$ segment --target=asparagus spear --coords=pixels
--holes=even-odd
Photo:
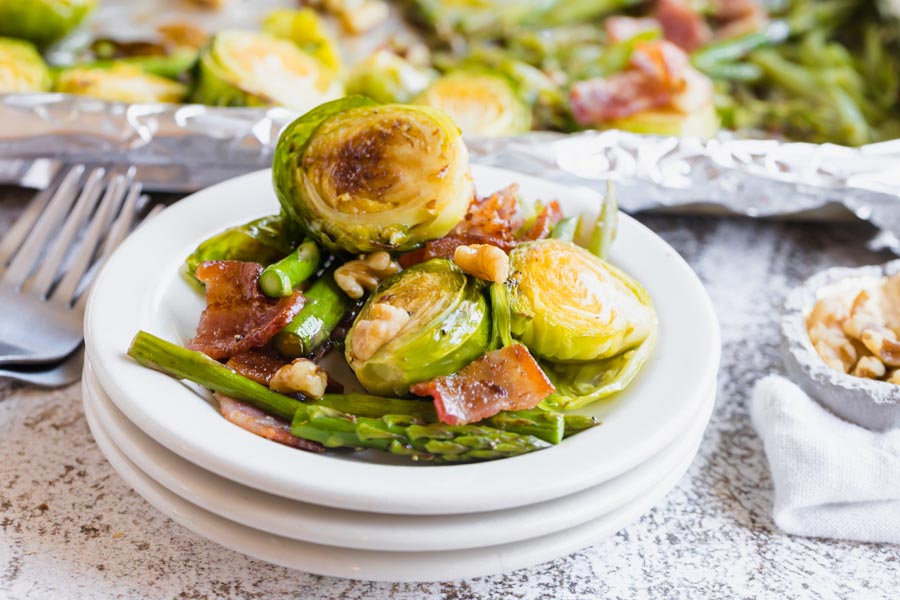
[[[438,423],[433,404],[421,400],[386,398],[361,394],[328,394],[313,403],[306,403],[278,393],[237,373],[202,353],[185,349],[141,330],[135,337],[127,354],[144,366],[158,370],[181,379],[186,379],[253,405],[273,415],[292,422],[297,436],[319,442],[328,447],[368,447],[425,459],[437,457],[446,460],[472,460],[508,456],[558,443],[562,438],[595,425],[596,421],[588,417],[571,416],[537,409],[500,413],[479,424],[454,426]],[[415,425],[425,429],[408,429]]]
[[[607,190],[593,230],[588,248],[589,251],[602,259],[606,259],[609,249],[617,235],[618,221],[618,204],[616,191],[612,181],[607,181]]]
[[[578,217],[567,217],[558,222],[551,232],[550,237],[556,239],[572,242],[574,239],[578,224]]]
[[[313,275],[318,267],[320,258],[320,251],[315,242],[307,239],[300,244],[297,248],[279,261],[269,265],[264,269],[259,279],[260,288],[266,296],[277,298],[291,295],[295,287]]]
[[[306,439],[317,441],[328,447],[372,448],[411,457],[416,460],[434,460],[450,462],[461,462],[505,458],[548,447],[549,443],[530,435],[524,435],[480,425],[449,426],[441,423],[419,424],[415,418],[408,415],[386,415],[380,418],[359,417],[327,407],[313,405],[297,411],[291,429],[293,435]]]
[[[334,283],[333,270],[328,270],[311,285],[305,294],[306,301],[304,306],[291,322],[274,337],[273,344],[277,351],[286,357],[295,358],[304,356],[326,341],[354,302]]]
[[[187,379],[224,394],[250,403],[271,414],[289,421],[293,418],[296,411],[305,405],[300,401],[273,391],[267,387],[241,375],[202,353],[186,349],[161,339],[144,331],[139,331],[133,340],[127,354],[144,366],[158,370],[181,379]]]

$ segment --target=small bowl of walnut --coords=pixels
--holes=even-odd
[[[788,296],[781,325],[784,358],[788,375],[808,393],[840,417],[870,429],[880,431],[900,427],[900,259],[885,264],[858,268],[833,268],[816,274]]]

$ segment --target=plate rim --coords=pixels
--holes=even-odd
[[[199,206],[226,201],[219,196],[237,193],[242,187],[258,192],[263,180],[270,181],[270,170],[263,170],[220,183],[174,204],[137,231],[121,245],[98,276],[90,297],[85,318],[85,338],[99,381],[125,415],[152,438],[188,460],[222,476],[265,491],[313,503],[374,512],[414,514],[464,513],[515,507],[569,494],[613,477],[640,463],[673,439],[695,412],[682,410],[652,433],[654,439],[627,448],[616,454],[616,460],[594,465],[591,470],[569,469],[563,479],[558,466],[565,463],[564,446],[568,454],[589,448],[590,431],[548,450],[506,460],[474,464],[433,467],[375,465],[347,461],[292,451],[290,475],[270,465],[279,461],[265,461],[262,469],[241,453],[219,449],[163,426],[134,396],[146,393],[135,385],[129,390],[128,374],[142,381],[154,376],[154,385],[172,390],[178,382],[162,374],[144,370],[124,355],[125,347],[109,348],[112,326],[104,329],[99,314],[119,297],[116,290],[108,290],[106,285],[130,251],[133,255],[149,237],[163,226],[190,228],[190,214]],[[704,319],[705,338],[702,345],[709,357],[696,377],[698,381],[713,379],[718,369],[721,347],[718,322],[709,296],[687,263],[667,243],[643,225],[623,213],[620,231],[632,229],[641,237],[642,247],[650,245],[680,266],[683,277],[678,282],[703,306],[697,309]],[[555,477],[523,492],[509,493],[507,480],[512,465],[533,473],[536,468]],[[484,173],[523,185],[537,185],[573,193],[578,189],[491,167],[473,166],[473,174]],[[449,472],[456,482],[478,481],[482,497],[457,496],[447,499]],[[283,450],[263,447],[245,438],[255,454],[281,458]],[[231,223],[249,219],[267,207],[255,207],[229,216]],[[414,494],[396,492],[412,471],[417,471]],[[689,397],[679,398],[683,404],[699,405],[702,387],[694,386]],[[162,302],[158,297],[142,299],[148,305]],[[192,229],[194,245],[203,233]],[[214,231],[221,225],[206,222],[205,227]],[[357,485],[361,478],[369,480],[366,486]],[[171,267],[166,262],[156,268]],[[428,472],[441,470],[440,476]],[[162,295],[161,289],[149,292]],[[133,330],[143,325],[136,321]]]
[[[716,381],[710,382],[707,400],[685,434],[636,467],[640,468],[652,461],[651,474],[641,473],[639,483],[627,482],[628,492],[610,491],[611,501],[588,494],[591,489],[610,486],[634,470],[580,492],[527,507],[458,515],[396,515],[380,513],[366,513],[310,504],[277,496],[252,488],[234,489],[237,484],[188,461],[160,445],[141,431],[122,414],[110,414],[118,409],[96,380],[88,359],[84,366],[84,403],[91,403],[98,425],[122,453],[146,475],[169,491],[209,512],[251,528],[310,543],[376,551],[412,551],[427,552],[465,549],[523,541],[579,525],[632,502],[679,466],[686,457],[695,455],[702,441],[715,405],[717,386]],[[488,543],[472,543],[471,531],[455,532],[461,521],[477,518],[480,538],[501,531],[507,538],[492,537]],[[229,494],[219,493],[226,503],[235,497],[240,507],[223,508],[221,499],[208,499],[203,492],[223,485],[229,488]],[[185,464],[192,472],[189,477],[172,475],[173,461]],[[251,504],[255,507],[254,513],[275,512],[279,516],[246,518]],[[165,466],[156,465],[160,452],[172,455]],[[532,524],[530,529],[509,526],[515,521]],[[263,506],[254,506],[255,495],[264,495]],[[293,518],[304,524],[305,531],[297,532]],[[444,541],[426,545],[416,541],[440,539]],[[135,431],[124,430],[120,421],[126,421]],[[445,521],[436,528],[427,521]],[[211,487],[206,477],[218,478]],[[500,522],[487,523],[491,517],[499,517]],[[136,443],[135,436],[143,436],[146,440]],[[449,532],[455,537],[439,538]],[[366,521],[383,520],[379,525]],[[272,502],[281,504],[273,509]],[[243,520],[237,516],[243,510]]]

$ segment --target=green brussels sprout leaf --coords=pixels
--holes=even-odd
[[[385,103],[408,102],[430,84],[436,76],[434,70],[417,68],[404,58],[385,50],[378,50],[368,58],[357,63],[351,70],[346,85],[347,93],[367,96],[378,102]]]

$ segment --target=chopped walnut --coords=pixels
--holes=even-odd
[[[835,298],[825,298],[816,302],[807,320],[807,326],[810,340],[820,357],[832,368],[847,373],[857,361],[858,355],[855,347],[851,340],[844,332],[841,325],[842,321],[847,315],[846,307]]]
[[[351,356],[360,360],[368,360],[383,346],[395,337],[409,321],[410,317],[406,310],[386,303],[376,303],[370,309],[366,319],[360,321],[355,324],[351,347]]]
[[[362,255],[357,259],[349,261],[335,270],[334,277],[336,283],[347,295],[354,299],[362,298],[366,291],[371,291],[375,289],[380,281],[400,270],[399,264],[391,259],[387,252],[381,251],[366,255]]]
[[[497,247],[489,244],[473,244],[465,246],[458,246],[454,252],[453,260],[463,271],[475,277],[488,281],[503,283],[509,277],[509,257],[504,251]]]
[[[888,375],[885,381],[893,384],[900,385],[900,369],[894,369],[888,373]]]
[[[884,376],[886,372],[885,365],[877,358],[873,356],[863,356],[854,368],[851,374],[855,376],[873,379],[878,379]]]
[[[213,9],[219,9],[223,7],[227,0],[189,0],[191,4],[193,4],[202,8]]]
[[[868,329],[863,331],[860,339],[868,350],[885,364],[892,367],[900,367],[900,343],[893,332],[886,328],[880,328],[878,329]]]
[[[320,398],[325,392],[328,381],[327,373],[315,363],[307,359],[298,358],[291,363],[280,368],[269,380],[269,386],[272,390],[283,393],[300,393],[313,398]]]
[[[337,16],[346,30],[353,34],[359,34],[367,32],[384,23],[389,15],[389,5],[382,0],[325,0],[321,3],[327,11]]]

